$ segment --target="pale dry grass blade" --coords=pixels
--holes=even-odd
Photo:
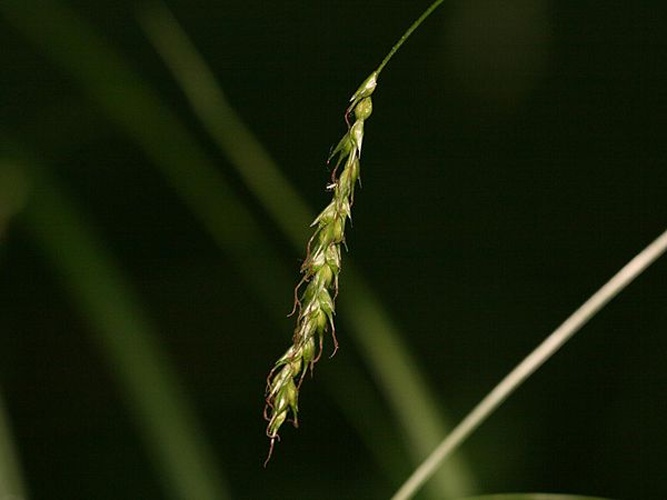
[[[508,374],[454,429],[436,448],[412,474],[395,494],[391,500],[406,500],[412,497],[454,451],[517,389],[540,367],[550,358],[577,332],[611,300],[625,288],[667,250],[667,231],[665,231],[627,264],[570,316],[533,351]]]

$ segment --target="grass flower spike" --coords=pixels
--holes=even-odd
[[[345,116],[348,129],[333,151],[328,161],[336,160],[327,189],[333,192],[332,201],[315,219],[311,225],[315,230],[308,243],[306,258],[301,268],[302,278],[295,290],[295,303],[293,313],[298,313],[292,344],[274,366],[267,379],[265,417],[268,422],[266,433],[270,440],[269,459],[281,426],[291,414],[294,425],[298,426],[298,391],[306,373],[320,358],[326,333],[330,332],[334,344],[333,357],[338,347],[334,325],[335,301],[338,291],[338,277],[341,270],[341,247],[345,241],[345,225],[351,214],[355,186],[360,174],[360,160],[364,131],[364,122],[372,113],[371,96],[377,84],[377,72],[373,72],[353,95]]]
[[[351,209],[354,199],[354,189],[360,174],[360,162],[365,120],[369,118],[372,112],[371,96],[375,90],[379,74],[404,43],[421,24],[445,0],[435,0],[405,32],[378,66],[353,94],[345,114],[345,119],[348,129],[329,157],[328,162],[335,160],[328,189],[333,192],[333,200],[316,218],[311,225],[315,230],[307,245],[307,254],[301,269],[302,278],[295,290],[295,305],[292,313],[298,313],[292,344],[274,366],[267,378],[264,418],[268,421],[266,433],[270,440],[270,449],[265,465],[270,458],[281,427],[291,414],[293,424],[298,427],[298,391],[305,375],[320,358],[326,333],[330,332],[334,344],[333,357],[338,347],[334,325],[335,301],[338,291],[338,279],[341,269],[341,247],[345,242],[345,227],[347,220],[351,218]]]

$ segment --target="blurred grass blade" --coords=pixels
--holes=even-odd
[[[168,10],[162,4],[153,3],[151,8],[141,18],[150,39],[181,86],[195,113],[220,148],[228,157],[252,192],[261,202],[298,251],[303,252],[305,233],[312,219],[310,210],[259,142],[230,105],[211,71]],[[406,436],[414,464],[418,462],[446,432],[445,421],[417,368],[418,364],[414,361],[395,326],[361,275],[347,258],[345,265],[345,290],[337,297],[345,310],[350,329],[370,365]],[[460,497],[472,489],[472,476],[462,459],[450,462],[439,474],[435,490],[440,498]]]
[[[242,267],[244,275],[266,303],[282,310],[288,302],[275,294],[275,281],[292,282],[287,272],[273,265],[274,260],[266,255],[271,245],[220,172],[171,110],[133,71],[121,55],[84,20],[62,4],[52,0],[1,0],[0,12],[48,57],[77,80],[86,94],[97,103],[106,116],[138,144],[157,167],[191,211],[196,215],[209,233]]]
[[[309,227],[313,217],[313,211],[283,174],[259,141],[229,103],[208,66],[199,55],[173,16],[161,2],[150,2],[150,8],[140,15],[140,20],[149,39],[172,73],[186,96],[195,114],[220,149],[234,166],[246,184],[298,250],[302,252],[304,243],[309,234]]]
[[[10,418],[0,391],[0,499],[27,500],[26,489],[22,477],[20,464],[11,429]],[[25,204],[28,190],[28,182],[23,170],[13,163],[0,160],[0,251],[4,242],[5,232],[10,220],[21,211]]]
[[[147,446],[169,498],[211,500],[229,498],[221,476],[221,471],[206,442],[179,383],[157,340],[154,328],[141,308],[140,303],[113,258],[82,213],[68,197],[55,178],[32,160],[19,159],[19,163],[25,166],[33,189],[27,205],[21,217],[33,238],[61,277],[64,286],[89,322],[103,353],[107,356]]]
[[[21,474],[21,470],[15,446],[13,440],[8,417],[2,396],[0,393],[0,499],[27,500],[28,498]]]

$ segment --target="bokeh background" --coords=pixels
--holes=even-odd
[[[347,328],[355,314],[355,282],[343,271],[338,312],[340,350],[333,359],[323,358],[302,388],[300,429],[286,426],[268,469],[261,468],[267,449],[262,412],[265,375],[289,343],[294,319],[287,318],[309,229],[302,225],[300,251],[235,168],[234,142],[222,149],[207,131],[145,31],[148,3],[110,0],[3,0],[0,4],[0,138],[3,145],[0,178],[0,382],[6,417],[29,498],[179,498],[162,465],[155,428],[172,425],[171,403],[156,399],[159,418],[138,418],[146,394],[131,389],[154,379],[170,387],[207,453],[208,473],[232,499],[388,498],[412,467],[405,434],[363,346]],[[445,2],[386,67],[374,96],[375,112],[366,124],[361,188],[357,193],[344,261],[367,283],[404,343],[404,351],[444,421],[457,422],[503,375],[630,258],[665,229],[667,80],[665,10],[661,2],[610,2],[469,0]],[[476,432],[455,457],[466,473],[470,493],[550,491],[620,498],[662,499],[667,491],[666,370],[667,338],[667,260],[661,260],[611,304]],[[349,96],[429,2],[169,0],[166,5],[208,65],[229,101],[314,213],[328,203],[326,157],[345,129],[343,113]],[[135,341],[127,315],[112,312],[115,303],[125,304],[154,342]],[[151,367],[153,353],[169,372],[131,371],[116,352],[134,353],[135,366]],[[191,181],[189,161],[210,164],[214,182]],[[137,84],[156,97],[150,116],[136,99]],[[190,141],[183,145],[160,127],[175,121]],[[225,187],[214,203],[208,196],[221,178]],[[245,244],[253,230],[262,236],[262,245]],[[201,205],[214,216],[204,221],[193,208]],[[82,226],[95,245],[90,248],[77,232]],[[124,78],[114,64],[130,70],[136,79]]]

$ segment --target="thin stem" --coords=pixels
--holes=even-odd
[[[377,76],[403,44],[411,35],[432,13],[445,0],[435,0],[422,14],[406,31],[383,60],[376,70]]]
[[[667,250],[667,231],[665,231],[627,264],[601,288],[593,295],[505,377],[454,429],[413,473],[395,494],[391,500],[405,500],[411,498],[436,470],[447,457],[484,421],[531,375],[552,356],[605,305],[628,285]]]

